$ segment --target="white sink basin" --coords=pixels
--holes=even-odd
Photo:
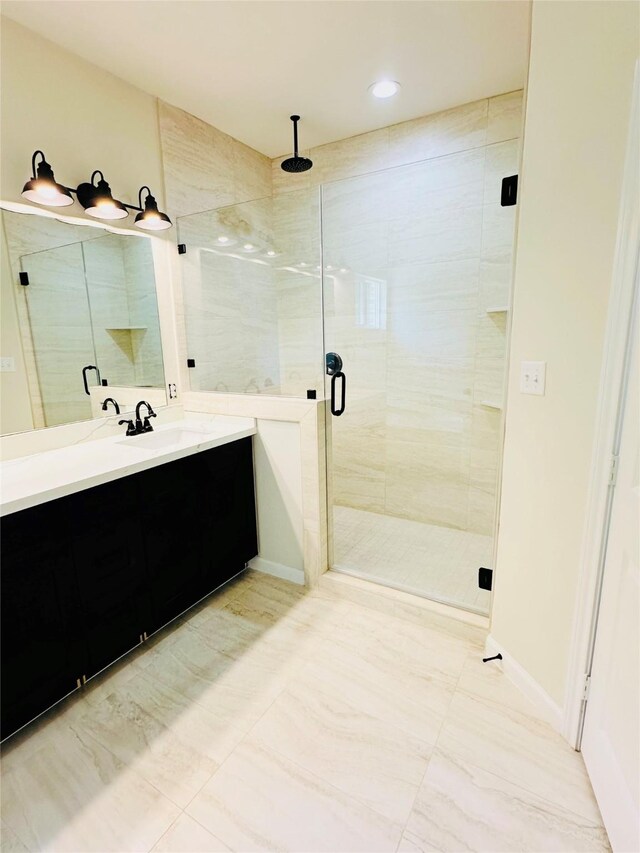
[[[132,436],[116,443],[136,449],[157,450],[183,444],[197,444],[212,439],[213,433],[182,428],[172,428],[165,430],[147,433],[137,436]]]

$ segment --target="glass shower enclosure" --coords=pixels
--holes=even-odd
[[[501,448],[503,387],[515,207],[500,207],[500,180],[505,174],[505,147],[498,144],[452,154],[179,219],[180,242],[185,242],[184,308],[192,390],[325,398],[329,561],[331,568],[475,612],[488,613],[490,592],[478,588],[478,569],[492,567],[498,473]]]

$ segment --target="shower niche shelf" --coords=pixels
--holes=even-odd
[[[507,306],[499,306],[495,307],[491,307],[486,309],[486,314],[493,314],[508,313],[509,309]]]
[[[106,327],[106,332],[119,332],[126,331],[124,332],[133,331],[145,331],[149,328],[146,326],[123,325],[115,327]]]
[[[481,400],[481,406],[492,409],[501,411],[503,408],[503,404],[499,402],[488,400]]]

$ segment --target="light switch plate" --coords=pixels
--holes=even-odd
[[[0,357],[0,372],[15,372],[14,357]]]
[[[520,386],[520,391],[525,394],[540,395],[544,395],[545,391],[546,373],[546,362],[538,361],[521,361]]]

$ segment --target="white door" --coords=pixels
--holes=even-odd
[[[640,851],[640,574],[639,559],[640,537],[640,425],[639,314],[637,302],[634,311],[630,365],[622,421],[617,478],[613,499],[589,693],[581,748],[614,853]]]

